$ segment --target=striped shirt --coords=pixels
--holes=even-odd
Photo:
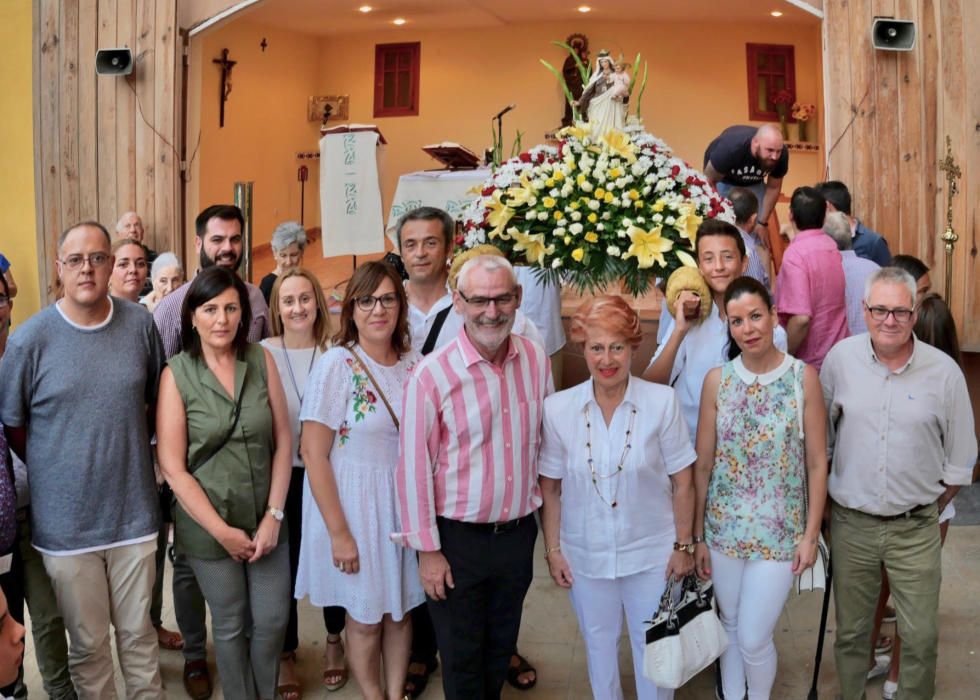
[[[163,343],[166,359],[170,358],[182,351],[181,328],[181,312],[184,299],[188,293],[191,282],[187,282],[165,297],[157,306],[153,312],[153,316]],[[247,340],[252,343],[256,343],[269,336],[271,327],[268,306],[259,287],[245,281],[246,288],[248,288],[252,319]]]
[[[399,462],[395,477],[397,505],[403,532],[391,534],[394,542],[422,551],[435,551],[441,548],[436,516],[465,522],[486,523],[508,521],[530,514],[543,502],[537,482],[537,462],[544,397],[550,392],[550,364],[542,346],[512,333],[503,365],[499,367],[481,356],[462,329],[453,341],[434,351],[418,364],[408,381],[404,393]]]

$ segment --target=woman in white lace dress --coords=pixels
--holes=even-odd
[[[303,507],[303,531],[295,596],[308,596],[315,606],[343,606],[348,613],[347,635],[349,664],[363,696],[369,700],[402,698],[411,637],[410,617],[406,613],[424,601],[416,560],[409,550],[395,545],[388,535],[402,530],[396,515],[393,473],[398,457],[398,415],[402,402],[402,387],[419,356],[409,346],[406,296],[397,272],[389,265],[380,261],[367,263],[356,270],[346,291],[334,346],[320,358],[309,377],[300,414],[302,425],[301,448],[307,474]],[[383,656],[384,682],[380,679]]]

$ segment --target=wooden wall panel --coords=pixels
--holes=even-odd
[[[142,216],[150,245],[158,250],[173,249],[180,235],[179,217],[180,173],[175,149],[179,148],[174,87],[177,65],[175,44],[176,4],[173,0],[36,0],[34,18],[34,47],[36,195],[41,285],[49,302],[57,295],[55,268],[56,242],[62,230],[81,219],[96,219],[112,230],[121,212],[134,208]],[[95,75],[95,55],[98,48],[128,47],[134,52],[134,72],[128,77]]]
[[[933,284],[936,291],[944,292],[945,258],[939,236],[945,226],[946,185],[937,163],[944,156],[946,135],[951,137],[953,154],[963,172],[959,194],[954,200],[954,228],[960,237],[953,258],[953,283],[949,300],[966,350],[980,350],[980,290],[977,242],[980,201],[980,95],[974,79],[980,67],[980,44],[974,40],[980,30],[980,4],[973,0],[828,0],[825,4],[824,41],[827,79],[826,91],[828,143],[841,142],[829,156],[830,177],[845,180],[852,190],[855,214],[887,238],[893,252],[917,255],[933,268]],[[916,21],[917,41],[913,52],[899,53],[873,50],[870,39],[872,22],[877,14]]]

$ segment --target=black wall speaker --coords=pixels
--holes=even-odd
[[[109,49],[101,49],[97,51],[96,60],[96,73],[100,75],[128,75],[132,73],[133,67],[133,59],[131,50],[128,48],[113,48]]]
[[[894,51],[910,51],[914,48],[916,35],[915,25],[913,21],[888,18],[874,18],[872,28],[872,42],[875,49]]]

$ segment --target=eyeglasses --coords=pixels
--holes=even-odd
[[[360,311],[369,312],[373,311],[379,301],[383,309],[392,309],[397,307],[399,300],[397,295],[392,293],[379,296],[367,295],[356,298],[355,302]]]
[[[885,321],[889,315],[893,316],[896,322],[901,323],[905,323],[909,321],[913,314],[913,310],[904,308],[891,309],[877,306],[873,307],[865,305],[872,319],[876,321]]]
[[[59,261],[66,267],[71,270],[79,270],[87,260],[93,269],[101,267],[106,264],[111,257],[111,255],[101,252],[96,252],[87,256],[79,254],[72,254]]]
[[[458,291],[461,298],[467,303],[476,308],[487,308],[492,303],[499,307],[504,307],[509,306],[517,300],[518,296],[516,291],[499,295],[495,297],[488,297],[480,296],[468,297],[460,291]]]

